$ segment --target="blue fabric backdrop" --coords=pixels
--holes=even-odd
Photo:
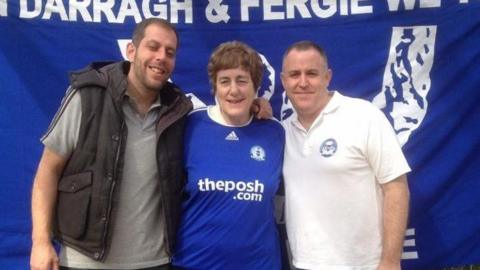
[[[27,269],[31,242],[30,198],[32,181],[42,149],[39,139],[56,110],[67,86],[67,71],[81,68],[93,60],[117,60],[123,57],[122,53],[136,22],[146,17],[157,16],[165,18],[177,25],[181,38],[176,70],[172,79],[193,97],[197,104],[212,104],[206,70],[209,53],[221,42],[235,39],[247,42],[263,55],[267,73],[260,93],[271,100],[277,118],[287,118],[292,112],[289,102],[285,99],[279,78],[283,51],[293,42],[304,39],[315,40],[327,50],[334,75],[330,87],[346,94],[370,100],[383,110],[395,128],[413,172],[408,175],[411,192],[411,213],[404,250],[403,269],[437,269],[448,266],[480,263],[480,105],[480,7],[480,0],[312,0],[308,1],[278,0],[203,1],[183,0],[113,0],[95,1],[28,0],[10,1],[0,0],[0,269]]]

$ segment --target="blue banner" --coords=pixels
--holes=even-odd
[[[78,69],[95,60],[117,60],[125,58],[125,48],[136,23],[147,17],[163,17],[176,25],[180,35],[180,47],[172,80],[188,93],[197,106],[213,103],[206,70],[209,55],[219,43],[229,40],[242,40],[260,52],[266,71],[260,94],[271,101],[276,118],[283,119],[291,115],[292,109],[283,91],[279,77],[283,52],[293,42],[306,39],[315,41],[326,49],[333,74],[330,88],[348,95],[369,100],[383,110],[395,129],[412,169],[408,177],[411,194],[411,207],[402,263],[404,269],[438,269],[449,266],[480,264],[480,83],[480,0],[474,0],[224,0],[195,1],[189,0],[26,0],[12,1],[0,0],[0,152],[0,269],[28,269],[31,224],[30,211],[31,186],[42,148],[39,140],[53,116],[68,85],[67,72]]]

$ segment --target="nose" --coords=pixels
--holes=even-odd
[[[232,95],[235,95],[239,93],[239,89],[237,83],[233,81],[230,85],[230,89],[229,93]]]
[[[158,49],[155,55],[155,59],[156,61],[160,61],[165,60],[166,56],[166,52],[165,48],[162,48]]]
[[[306,87],[308,84],[307,78],[305,74],[303,74],[300,76],[299,85],[301,87]]]

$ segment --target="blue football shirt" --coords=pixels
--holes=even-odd
[[[185,134],[185,164],[188,176],[185,188],[185,199],[183,203],[183,215],[178,234],[176,251],[173,260],[173,265],[187,269],[230,270],[238,269],[273,270],[281,268],[280,247],[274,216],[274,198],[280,181],[283,157],[284,141],[284,131],[279,122],[272,120],[253,120],[245,126],[237,127],[224,126],[212,120],[206,110],[195,111],[189,116]]]

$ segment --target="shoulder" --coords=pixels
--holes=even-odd
[[[342,101],[341,106],[342,110],[347,112],[352,115],[353,118],[359,118],[367,120],[374,118],[380,117],[384,117],[383,112],[371,102],[364,99],[346,96],[342,96]]]
[[[84,68],[79,70],[73,71],[69,73],[70,83],[70,87],[78,93],[84,105],[89,106],[96,103],[98,105],[105,96],[109,85],[117,83],[126,80],[123,71],[124,62],[119,62],[115,63],[111,62],[94,62]]]
[[[81,69],[69,72],[70,83],[73,88],[79,89],[85,87],[92,86],[96,86],[101,88],[105,88],[107,86],[109,79],[112,75],[112,73],[123,73],[123,65],[121,61],[116,63],[112,62],[93,62],[85,67]]]
[[[296,114],[292,114],[292,115],[285,119],[284,119],[280,122],[282,126],[285,130],[288,128],[292,125],[292,121],[297,118]]]
[[[263,120],[266,124],[272,128],[283,132],[284,129],[282,123],[278,120],[277,119],[272,117],[273,118]]]
[[[252,125],[253,123],[255,127],[255,129],[260,129],[264,135],[269,136],[279,136],[284,137],[285,131],[283,126],[281,122],[274,118],[266,119],[255,119],[255,117],[252,121]]]
[[[54,117],[54,121],[53,122],[60,117],[65,113],[70,114],[73,112],[81,112],[81,107],[82,103],[81,96],[79,89],[69,86],[66,91],[64,96],[62,99],[61,104],[57,111],[57,112]]]
[[[177,111],[182,114],[185,113],[185,115],[193,109],[193,104],[191,101],[178,86],[170,82],[166,82],[160,91],[160,96],[162,104],[169,106],[175,106]]]
[[[208,118],[208,107],[204,107],[202,108],[198,108],[193,110],[188,113],[187,118],[187,122],[190,124],[188,125],[192,125],[192,123],[197,123]]]
[[[201,107],[203,108],[198,108],[193,110],[189,112],[188,116],[189,118],[200,117],[207,114],[207,111],[208,107]]]
[[[370,102],[364,99],[356,97],[344,96],[341,97],[343,105],[346,105],[357,108],[369,109],[374,107],[374,105]]]

